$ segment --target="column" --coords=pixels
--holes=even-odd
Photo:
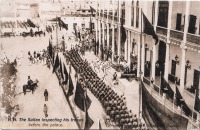
[[[141,61],[142,59],[141,64],[141,71],[143,72],[141,76],[142,76],[143,79],[144,74],[145,60],[145,42],[144,44],[146,35],[143,35],[142,38],[142,43],[141,41],[142,46],[142,50]]]
[[[151,75],[151,76],[154,80],[155,82],[155,67],[157,66],[155,66],[157,59],[156,57],[157,53],[157,48],[156,50],[157,45],[153,44],[153,54],[152,61],[152,65],[151,70],[152,68]],[[158,0],[156,0],[155,3],[155,16],[154,27],[155,32],[156,30],[158,18]],[[152,43],[155,43],[155,41],[153,38]],[[158,43],[159,45],[159,40]]]
[[[183,91],[184,89],[184,84],[185,70],[185,61],[186,63],[185,56],[186,50],[185,45],[187,41],[187,31],[189,22],[188,18],[189,19],[190,2],[191,1],[186,1],[186,5],[185,20],[186,18],[185,22],[184,31],[183,40],[181,44],[182,48],[182,55],[181,66],[181,70],[180,85],[180,91]]]
[[[107,11],[107,23],[109,19],[110,6],[110,0],[108,1],[109,2],[105,4],[108,4]],[[106,2],[107,2],[107,1],[106,0]]]
[[[107,51],[109,48],[109,35],[110,37],[109,32],[109,23],[107,23]]]
[[[131,47],[131,31],[128,31],[127,36],[128,34],[128,40],[129,38],[128,43],[128,58],[127,59],[128,65],[130,65],[130,61]]]
[[[151,70],[152,68],[151,74],[151,78],[153,78],[155,82],[155,69],[156,65],[155,67],[156,63],[156,59],[157,61],[156,57],[157,53],[156,45],[154,44],[153,47],[153,54],[152,61],[152,65]],[[154,42],[155,43],[154,38],[153,40],[153,44]]]
[[[101,46],[100,48],[101,42],[101,22],[100,19],[98,23],[99,25],[99,57],[101,54]]]
[[[169,56],[170,56],[169,53],[170,45],[168,41],[166,44],[166,52],[165,65],[165,72],[164,77],[167,82],[168,82],[168,78],[169,68],[169,59],[170,61]]]
[[[115,8],[115,0],[112,0],[113,5],[112,9],[113,8],[112,12],[113,10],[113,15],[112,19],[114,22],[114,18]]]
[[[112,61],[114,61],[114,44],[115,40],[114,42],[115,35],[114,37],[115,28],[115,25],[113,23],[112,28]]]
[[[136,7],[136,1],[134,1],[134,23],[133,24],[136,29],[136,11],[138,7]]]
[[[169,8],[168,17],[168,21],[167,36],[166,50],[165,65],[165,70],[164,77],[167,82],[168,82],[168,78],[169,68],[169,50],[170,38],[169,40],[170,36],[171,22],[172,11],[172,7],[173,1],[169,1]]]
[[[119,12],[118,19],[119,23],[118,21],[118,56],[122,55],[121,54],[121,27],[120,23],[121,13],[121,1],[119,0],[118,5],[119,3],[118,7],[119,5],[118,12]]]
[[[101,13],[101,9],[100,6],[101,8],[100,4],[101,4],[99,0],[98,2],[99,6],[99,20],[101,18],[100,13]]]
[[[185,72],[186,58],[186,48],[182,48],[181,62],[181,71],[180,84],[180,91],[183,91],[184,89],[185,83],[184,85]]]
[[[118,51],[118,54],[116,55],[120,56],[121,52],[121,27],[122,26],[118,25],[118,49],[117,47]]]
[[[102,25],[102,31],[103,37],[102,41],[103,49],[102,51],[103,55],[103,59],[102,60],[106,59],[105,58],[104,54],[105,40],[105,24],[103,20]]]
[[[125,52],[124,57],[127,62],[128,58],[127,56],[128,48],[128,33],[127,32],[129,31],[126,31],[127,36],[126,39],[125,44],[124,42],[125,46],[124,44],[124,50]]]
[[[137,50],[138,54],[137,65],[137,77],[141,76],[140,75],[139,72],[140,74],[140,68],[141,62],[140,64],[141,58],[141,48],[140,35],[141,35],[143,34],[138,34],[137,42],[138,52]]]

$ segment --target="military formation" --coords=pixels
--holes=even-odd
[[[69,59],[72,66],[78,74],[78,81],[84,89],[84,90],[89,89],[93,94],[101,103],[101,104],[104,109],[106,114],[107,114],[106,125],[110,125],[111,123],[123,129],[130,128],[134,128],[145,129],[145,124],[141,123],[140,119],[138,119],[137,115],[132,113],[132,111],[127,109],[126,103],[126,99],[123,95],[119,96],[112,88],[111,86],[107,86],[97,75],[93,70],[87,60],[83,60],[80,55],[78,47],[74,47],[76,48],[73,48],[65,54],[66,58]]]

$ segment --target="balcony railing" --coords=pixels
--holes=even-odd
[[[176,38],[182,40],[183,40],[183,32],[175,30],[170,30],[170,37]]]
[[[200,40],[200,36],[195,35],[193,34],[189,34],[188,32],[187,37],[187,41],[192,43],[196,43],[196,44],[200,45],[200,42],[199,44]]]
[[[156,28],[156,32],[163,35],[167,35],[167,28],[162,27],[158,26]]]

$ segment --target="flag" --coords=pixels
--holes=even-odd
[[[177,105],[181,107],[182,105],[182,109],[187,116],[191,115],[192,113],[191,109],[189,108],[185,102],[185,101],[182,96],[178,88],[177,87],[176,85],[176,99]]]
[[[178,106],[182,106],[181,105],[183,101],[183,98],[180,93],[176,85],[176,102]]]
[[[169,96],[169,98],[173,99],[174,95],[174,91],[172,90],[170,86],[164,78],[165,77],[161,76],[161,84],[160,88],[163,93],[166,93],[167,96]]]
[[[97,11],[92,7],[90,5],[90,10],[93,17],[93,13]]]
[[[53,52],[52,51],[52,55],[53,65],[54,63],[55,53]]]
[[[194,104],[194,108],[196,111],[200,112],[200,100],[197,94],[197,92],[196,92],[196,94],[195,94],[195,104]],[[197,90],[196,90],[197,91]]]
[[[88,103],[92,104],[90,103],[92,102],[88,102],[87,98],[86,99],[84,95],[83,100],[84,98],[84,104],[85,118],[85,122],[84,129],[86,130],[91,129],[89,128],[93,125],[94,121],[90,118],[88,114],[88,108],[89,110],[88,105]],[[87,94],[85,95],[87,96]],[[91,100],[90,99],[90,101],[91,101]]]
[[[49,40],[49,49],[48,47],[50,57],[52,58],[52,45],[50,39]]]
[[[75,103],[78,107],[79,108],[83,111],[84,111],[84,101],[85,99],[87,100],[86,103],[86,107],[88,110],[91,104],[91,101],[89,97],[86,95],[86,98],[85,97],[84,93],[84,89],[82,88],[80,83],[77,81],[76,87],[75,98],[74,99]]]
[[[64,79],[62,67],[62,62],[60,58],[60,70],[61,78]]]
[[[65,80],[66,81],[68,82],[68,74],[65,64],[63,63],[64,68]]]
[[[123,25],[124,23],[123,18],[124,20],[124,14],[126,13],[123,13],[124,11],[124,9],[123,9],[121,18],[121,42],[124,43],[125,43],[126,39],[126,31]]]
[[[143,32],[147,34],[148,35],[150,35],[156,40],[155,45],[158,43],[158,37],[154,30],[154,28],[147,18],[143,12],[142,11],[143,17],[143,21],[144,25]]]
[[[59,60],[58,53],[57,53],[54,65],[53,70],[54,73],[55,71],[59,66]]]
[[[74,87],[73,84],[70,73],[69,75],[69,85],[68,96],[74,95],[73,94]]]
[[[102,129],[100,121],[100,118],[99,120],[99,130],[103,130]]]

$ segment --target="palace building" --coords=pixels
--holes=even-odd
[[[132,70],[132,64],[137,65],[137,70],[135,74],[139,77],[141,76],[143,82],[150,86],[152,85],[154,89],[159,91],[161,75],[170,85],[173,91],[177,86],[183,97],[187,105],[193,110],[196,96],[199,97],[200,62],[198,59],[200,56],[200,36],[199,19],[200,5],[199,1],[150,1],[128,0],[121,0],[117,1],[113,0],[107,1],[100,0],[97,1],[96,24],[96,37],[98,45],[112,50],[112,60],[116,61],[115,57],[123,56]],[[145,33],[143,29],[151,27],[145,27],[146,25],[145,17],[147,18],[158,37],[158,44],[153,36]],[[122,29],[125,28],[125,42],[123,42],[123,35]],[[98,46],[99,52],[101,52],[101,48]],[[198,114],[198,111],[194,110],[194,113]]]

